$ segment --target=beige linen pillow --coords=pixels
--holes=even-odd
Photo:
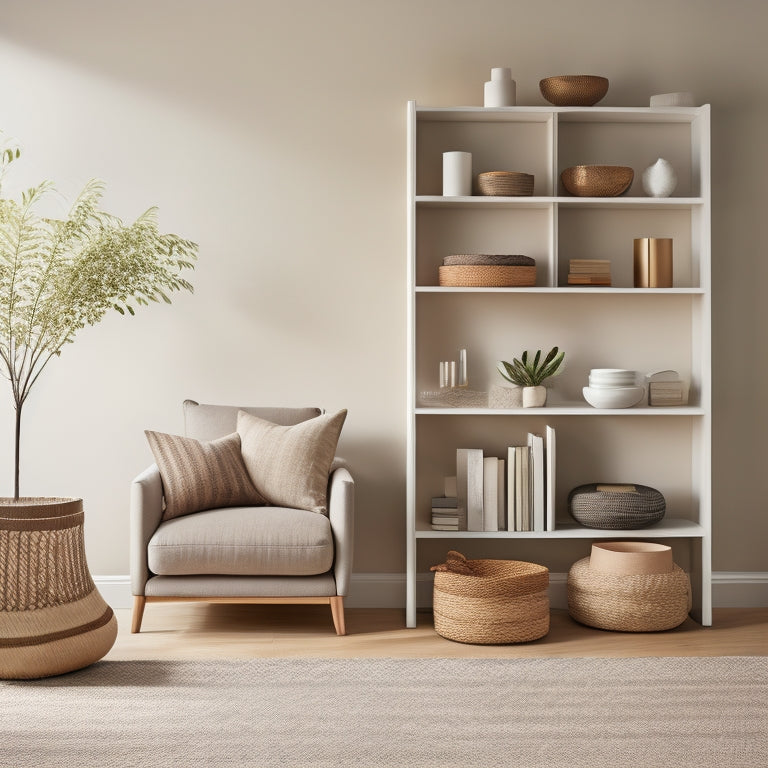
[[[328,477],[342,427],[348,412],[344,409],[332,414],[321,415],[292,426],[283,426],[261,419],[243,411],[238,412],[237,431],[240,436],[244,463],[255,488],[273,505],[303,509],[326,514]]]
[[[264,505],[267,500],[254,488],[242,458],[239,434],[235,433],[209,442],[151,431],[145,432],[162,478],[165,500],[163,521],[202,510],[222,507]]]

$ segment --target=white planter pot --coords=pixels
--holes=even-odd
[[[542,385],[537,386],[525,387],[524,386],[522,394],[524,408],[538,407],[542,407],[546,404],[547,394],[547,389]]]

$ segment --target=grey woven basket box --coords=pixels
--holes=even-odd
[[[657,490],[648,486],[637,484],[609,484],[593,483],[576,487],[569,493],[568,502],[569,512],[575,520],[586,527],[601,529],[632,530],[644,528],[655,524],[662,520],[666,511],[665,497]]]

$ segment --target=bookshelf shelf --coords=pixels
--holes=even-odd
[[[585,541],[607,539],[667,539],[689,555],[695,619],[711,625],[711,477],[710,107],[687,108],[427,107],[408,102],[407,492],[406,625],[416,626],[416,578],[430,562],[419,555],[419,543],[444,542],[446,549],[503,546],[556,552],[560,562]],[[554,531],[443,531],[431,529],[431,498],[443,494],[443,477],[456,474],[456,448],[482,448],[486,456],[503,458],[509,445],[524,443],[527,432],[542,433],[549,425],[557,432],[556,467],[551,486],[556,519]],[[419,393],[438,390],[438,361],[455,359],[459,348],[468,349],[470,389],[481,392],[505,383],[496,372],[496,361],[519,356],[523,349],[547,349],[556,345],[567,352],[564,372],[552,382],[547,407],[526,409],[422,407]],[[634,531],[602,531],[575,525],[566,512],[569,489],[595,481],[641,483],[660,489],[667,500],[668,516],[651,528]],[[673,368],[689,385],[688,406],[594,409],[582,399],[582,389],[591,368],[616,367],[646,372]],[[438,267],[450,253],[522,253],[536,258],[536,286],[521,288],[460,288],[439,286]],[[494,170],[519,170],[535,175],[532,197],[442,196],[442,152],[452,150],[472,152],[474,174]],[[613,198],[568,197],[560,181],[561,170],[576,164],[611,164],[632,166],[636,177],[627,195]],[[671,289],[633,288],[632,239],[643,235],[674,238],[674,280]],[[670,161],[679,178],[672,198],[645,197],[639,180],[643,169],[661,156]],[[568,286],[567,279],[570,258],[610,259],[612,287]]]
[[[624,531],[591,529],[575,524],[560,524],[556,530],[543,533],[535,532],[509,531],[488,532],[484,531],[462,531],[459,538],[466,539],[595,539],[615,539],[619,537],[624,539],[669,538],[704,538],[705,530],[699,523],[681,518],[666,517],[652,528]],[[448,531],[438,531],[430,529],[416,529],[415,536],[422,539],[456,539],[458,534]]]

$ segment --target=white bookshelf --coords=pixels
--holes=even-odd
[[[681,108],[424,107],[408,103],[407,572],[406,624],[416,626],[416,574],[430,565],[419,562],[419,542],[444,539],[446,548],[460,549],[462,540],[509,540],[519,558],[520,547],[533,540],[549,541],[554,549],[578,540],[623,539],[668,540],[687,551],[694,594],[693,616],[704,625],[711,625],[711,456],[709,107]],[[442,493],[442,476],[455,474],[455,448],[475,447],[502,458],[507,445],[522,442],[527,431],[541,431],[547,423],[557,430],[556,530],[542,533],[432,531],[430,498]],[[503,381],[496,371],[496,361],[518,355],[524,349],[548,349],[556,344],[566,352],[566,370],[553,381],[546,408],[508,409],[423,407],[418,393],[437,390],[438,361],[456,358],[459,347],[468,349],[470,388],[486,391]],[[567,514],[568,490],[588,482],[635,482],[660,489],[667,500],[666,517],[656,526],[634,531],[606,531],[580,527]],[[646,371],[674,368],[690,385],[687,407],[594,409],[580,395],[592,367],[620,367]],[[450,288],[438,286],[438,267],[449,253],[522,253],[537,259],[537,286],[528,288]],[[519,170],[535,175],[532,197],[442,197],[442,152],[464,150],[473,154],[473,175],[489,170]],[[582,198],[567,196],[558,178],[563,168],[579,164],[631,165],[636,177],[627,195],[616,198]],[[674,286],[666,289],[633,288],[632,239],[647,236],[674,238]],[[566,284],[570,258],[610,258],[612,263],[613,287],[571,287]],[[651,198],[644,195],[639,175],[660,156],[672,162],[679,183],[672,198]]]

